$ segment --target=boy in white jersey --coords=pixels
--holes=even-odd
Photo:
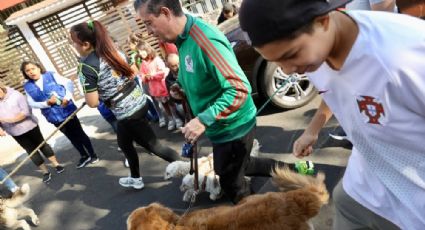
[[[308,73],[310,80],[322,94],[323,101],[309,125],[302,135],[294,144],[293,152],[295,156],[302,157],[310,155],[317,140],[319,131],[333,114],[334,114],[352,142],[353,148],[343,179],[334,190],[333,195],[336,211],[333,229],[425,229],[425,143],[423,139],[425,135],[425,21],[408,16],[390,13],[364,11],[340,12],[335,10],[349,1],[303,0],[243,0],[239,15],[241,28],[248,33],[253,45],[266,60],[278,63],[286,73]]]

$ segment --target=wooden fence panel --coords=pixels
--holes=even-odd
[[[147,35],[147,31],[143,23],[135,18],[135,13],[131,2],[125,2],[116,6],[111,1],[105,0],[92,0],[82,2],[38,20],[30,23],[30,26],[55,66],[62,75],[74,80],[77,85],[76,72],[78,61],[77,55],[69,42],[69,29],[74,25],[78,23],[87,21],[89,19],[99,20],[107,29],[111,37],[115,39],[124,52],[130,51],[126,42],[127,38],[131,33],[140,31]],[[147,36],[147,40],[154,48],[158,49],[158,45],[156,39]]]
[[[20,65],[23,60],[30,60],[39,61],[37,57],[25,39],[20,31],[17,27],[11,27],[6,31],[0,32],[0,80],[8,86],[16,89],[23,92],[22,83],[24,79],[20,71]]]

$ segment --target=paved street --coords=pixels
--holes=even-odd
[[[32,163],[28,161],[25,165],[13,178],[18,184],[29,183],[32,190],[31,199],[26,203],[40,216],[41,225],[33,229],[51,230],[55,229],[68,230],[105,229],[117,230],[126,229],[125,221],[129,213],[137,207],[146,205],[152,202],[159,202],[179,212],[183,212],[188,204],[182,201],[182,193],[179,189],[180,180],[163,181],[163,174],[167,163],[156,156],[151,156],[142,148],[138,146],[142,174],[145,184],[145,189],[139,190],[122,188],[118,183],[118,178],[129,174],[129,170],[123,166],[123,154],[117,151],[117,144],[115,136],[109,126],[98,114],[97,110],[85,107],[78,116],[91,139],[101,161],[80,170],[75,168],[79,155],[64,136],[59,132],[51,142],[54,146],[58,159],[65,164],[66,172],[57,175],[52,168],[52,181],[47,185],[42,182],[40,173]],[[290,162],[297,160],[291,154],[292,143],[300,134],[314,113],[320,101],[317,97],[313,102],[299,109],[284,111],[268,108],[258,117],[257,138],[261,145],[260,156],[270,157]],[[310,159],[326,172],[328,189],[332,188],[342,175],[350,151],[348,147],[330,139],[326,133],[334,129],[336,122],[332,120],[318,141],[319,148]],[[171,133],[164,129],[160,129],[154,124],[156,133],[165,144],[179,151],[183,142],[182,135],[177,132]],[[315,229],[329,229],[331,224],[332,206],[327,204],[323,209],[319,216],[314,219]],[[267,178],[253,178],[253,191],[264,192],[273,189]],[[195,208],[209,207],[215,205],[228,202],[224,197],[217,202],[209,201],[207,194],[201,194],[195,204]],[[206,154],[212,151],[207,139],[203,139],[199,142],[202,147],[201,154]],[[43,134],[46,136],[53,130],[53,126],[40,119]],[[17,162],[4,166],[7,171],[11,171]],[[8,154],[0,151],[2,157]]]

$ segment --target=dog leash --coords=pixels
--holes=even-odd
[[[31,158],[34,154],[38,152],[38,150],[46,144],[48,140],[52,137],[65,125],[86,105],[86,102],[83,102],[81,106],[79,107],[62,122],[48,137],[35,148],[32,152],[15,167],[13,171],[8,174],[0,183],[1,184],[2,184],[9,178],[17,172],[24,164],[27,160]]]
[[[260,114],[262,110],[269,104],[272,99],[279,91],[281,89],[289,83],[289,79],[285,79],[280,87],[277,88],[274,93],[270,96],[269,97],[267,101],[257,110],[256,116],[258,116],[259,112]]]
[[[194,188],[195,192],[191,195],[190,202],[188,207],[184,213],[183,216],[188,212],[195,202],[196,198],[199,193],[199,182],[198,163],[197,159],[198,157],[197,144],[197,140],[192,144],[188,143],[184,143],[182,152],[183,156],[190,157],[190,172],[191,176],[194,172]],[[191,110],[187,102],[187,99],[183,93],[179,93],[182,98],[182,103],[184,111],[186,112],[185,117],[186,121],[192,120],[193,116]],[[279,91],[289,83],[289,79],[285,79],[281,86],[276,89],[275,91],[261,107],[257,111],[256,116],[269,104],[272,99]]]

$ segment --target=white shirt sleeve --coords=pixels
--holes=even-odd
[[[72,100],[73,98],[74,86],[72,81],[71,80],[64,77],[56,73],[53,73],[54,78],[57,84],[64,86],[66,91],[64,98],[68,100]]]
[[[30,105],[30,107],[37,109],[49,108],[50,107],[47,103],[47,101],[41,102],[35,102],[32,97],[27,94],[29,93],[26,93],[26,97],[29,105]]]

